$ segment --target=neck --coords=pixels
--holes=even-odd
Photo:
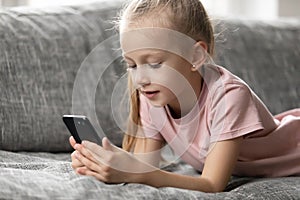
[[[198,101],[200,95],[203,82],[203,80],[199,73],[195,73],[195,77],[189,81],[190,84],[192,88],[192,90],[190,89],[184,90],[174,101],[169,103],[168,106],[170,110],[172,117],[176,119],[176,118],[180,118],[184,116],[189,113]]]

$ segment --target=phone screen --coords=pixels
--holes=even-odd
[[[71,134],[74,138],[77,143],[81,143],[84,139],[85,140],[96,143],[96,144],[101,145],[102,143],[101,139],[97,133],[95,129],[90,122],[86,116],[68,115],[64,115],[63,118],[63,120]]]

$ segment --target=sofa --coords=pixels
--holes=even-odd
[[[114,28],[113,23],[124,1],[120,0],[102,0],[98,2],[81,5],[40,8],[20,7],[0,10],[0,162],[0,199],[221,199],[300,199],[300,177],[293,176],[276,178],[254,177],[240,177],[232,176],[225,190],[219,193],[206,193],[168,187],[156,188],[140,184],[106,184],[98,181],[94,178],[75,174],[71,166],[70,156],[72,149],[68,141],[70,135],[62,120],[63,114],[76,114],[87,115],[95,126],[99,135],[106,135],[115,145],[120,146],[128,113],[126,97],[126,71],[123,65],[118,38],[118,33]],[[225,67],[246,81],[267,106],[274,115],[288,109],[300,107],[300,20],[292,19],[284,19],[269,21],[263,21],[244,19],[212,19],[215,27],[216,47],[214,58],[216,63]],[[195,176],[201,175],[191,167],[179,159],[172,159],[171,151],[164,151],[165,157],[170,157],[168,164],[163,166],[164,170]]]

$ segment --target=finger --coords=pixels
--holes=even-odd
[[[72,147],[74,148],[74,147],[76,143],[75,138],[74,140],[73,136],[70,136],[69,139],[69,141]]]
[[[82,144],[82,146],[89,150],[91,150],[89,151],[95,154],[93,155],[98,155],[96,156],[102,160],[102,161],[105,160],[109,160],[111,157],[111,151],[108,151],[104,149],[104,148],[100,146],[95,143],[87,141],[83,141]],[[85,151],[84,153],[86,153]]]
[[[71,166],[74,170],[80,167],[81,167],[85,166],[81,163],[82,162],[77,159],[76,159],[72,161]]]
[[[102,145],[104,149],[109,151],[116,152],[124,152],[124,150],[116,146],[109,141],[107,137],[104,137],[102,140]]]
[[[96,163],[99,163],[99,165],[102,160],[103,162],[103,159],[98,156],[89,150],[90,149],[84,148],[81,144],[77,144],[75,145],[76,153],[74,153],[75,158],[78,159],[78,157],[83,156]]]
[[[88,149],[84,148],[80,148],[82,149],[75,152],[77,153],[74,153],[75,158],[79,160],[79,162],[82,157],[87,159],[102,166],[103,165],[101,161],[104,160],[100,158],[92,152],[91,153]],[[83,163],[82,163],[83,165],[85,164]]]
[[[73,170],[78,174],[83,175],[85,175],[84,172],[89,169],[85,166],[81,166],[83,167],[79,167]]]
[[[72,161],[78,158],[75,157],[76,151],[77,150],[73,151],[73,154],[72,152],[71,157]]]
[[[81,168],[80,168],[76,170],[76,173],[83,175],[92,176],[96,178],[98,180],[103,182],[107,182],[107,179],[100,173],[95,172],[85,167]]]
[[[75,155],[78,153],[81,153],[76,150],[71,154],[71,158],[72,162],[76,160],[78,160]]]
[[[76,151],[74,151],[71,155],[72,162],[71,163],[72,168],[75,169],[79,167],[85,166],[75,157],[75,155]]]
[[[101,163],[96,162],[98,163],[96,163],[92,161],[84,156],[82,156],[79,152],[78,154],[76,151],[75,156],[83,165],[89,169],[97,172],[101,172],[102,171],[101,164]]]
[[[106,138],[108,137],[104,137],[102,140],[102,145],[104,149],[110,151],[114,151],[114,149],[112,145],[108,139]]]

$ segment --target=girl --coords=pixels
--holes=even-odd
[[[114,146],[104,137],[102,147],[85,140],[82,144],[76,144],[72,136],[69,141],[75,150],[72,156],[72,166],[78,174],[93,176],[99,180],[108,183],[141,183],[157,187],[174,187],[207,192],[219,192],[224,190],[231,175],[248,176],[264,176],[273,177],[277,176],[300,175],[300,110],[296,109],[273,117],[264,105],[248,86],[240,79],[222,67],[215,65],[209,57],[213,54],[214,44],[213,29],[204,8],[199,0],[133,0],[124,8],[119,25],[121,46],[124,58],[128,65],[129,77],[129,86],[131,107],[128,126],[123,142],[123,149]],[[201,177],[192,177],[164,171],[158,168],[160,157],[160,150],[166,143],[185,161],[201,172]]]

